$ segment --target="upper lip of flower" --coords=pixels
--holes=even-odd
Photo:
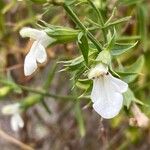
[[[44,47],[48,47],[47,46],[55,41],[55,39],[51,37],[49,37],[45,31],[32,28],[28,27],[25,27],[20,30],[20,34],[23,38],[28,37],[35,40],[40,42]]]
[[[99,78],[101,76],[109,74],[108,73],[108,67],[104,64],[101,63],[101,64],[96,65],[95,67],[91,69],[88,75],[88,78],[91,79]]]

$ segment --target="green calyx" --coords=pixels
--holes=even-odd
[[[111,62],[111,56],[109,51],[105,50],[101,51],[98,55],[96,59],[97,62],[101,62],[107,65],[109,65]]]
[[[79,33],[80,32],[79,30],[75,30],[70,28],[58,27],[54,28],[49,28],[45,29],[45,31],[48,35],[49,36],[55,39],[55,43],[54,41],[53,44],[60,43],[66,43],[76,41]]]

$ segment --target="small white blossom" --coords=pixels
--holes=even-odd
[[[23,128],[24,127],[24,123],[23,120],[20,115],[21,111],[20,108],[20,104],[18,103],[13,104],[7,105],[2,108],[2,113],[5,115],[13,115],[11,117],[11,121],[10,122],[11,126],[14,131],[18,131],[20,129],[18,128]]]
[[[96,65],[95,67],[90,70],[89,75],[89,79],[93,79],[93,87],[91,95],[91,98],[93,103],[93,107],[96,112],[104,118],[108,119],[111,118],[115,117],[118,114],[122,107],[123,103],[123,97],[122,93],[126,92],[128,88],[128,84],[121,80],[112,76],[108,71],[108,69],[107,65],[101,63],[101,64]]]
[[[22,118],[21,118],[20,114],[14,114],[13,116],[12,114],[11,121],[11,126],[14,131],[18,131],[19,129],[24,127],[24,123]]]
[[[26,76],[30,75],[36,70],[38,66],[37,63],[43,63],[47,60],[47,56],[45,48],[50,44],[56,40],[52,38],[47,35],[47,33],[42,30],[33,29],[33,28],[26,27],[20,30],[20,35],[23,37],[29,37],[34,40],[33,45],[32,45],[30,50],[26,56],[24,63],[24,73]]]

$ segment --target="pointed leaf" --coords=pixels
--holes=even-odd
[[[78,39],[78,44],[82,53],[83,56],[86,64],[88,64],[88,59],[89,47],[87,38],[85,34],[83,36],[82,34],[82,38],[81,36],[79,40]],[[80,35],[80,34],[79,33],[79,35]]]
[[[122,75],[123,80],[128,83],[133,82],[141,71],[143,67],[144,63],[144,56],[142,56],[138,58],[136,62],[135,62],[130,66],[126,68],[124,68],[124,72],[121,73],[117,72],[121,77]]]
[[[78,124],[79,130],[81,137],[84,137],[85,135],[85,126],[84,119],[82,113],[81,106],[80,105],[80,101],[77,101],[75,107],[75,116]]]
[[[114,29],[113,36],[110,31],[110,29],[107,35],[107,39],[108,43],[107,44],[106,49],[110,50],[114,45],[115,43],[115,39],[117,35],[115,28]]]
[[[147,107],[148,105],[144,103],[135,97],[134,93],[133,92],[129,87],[128,89],[124,94],[123,92],[124,101],[124,105],[129,109],[130,106],[132,101],[139,104]]]
[[[129,109],[131,102],[135,100],[135,97],[133,93],[129,87],[128,89],[124,94],[123,92],[124,100],[124,105]]]
[[[104,25],[105,28],[108,27],[112,26],[125,22],[129,21],[131,18],[131,16],[127,16],[127,17],[122,18],[110,23]]]
[[[111,54],[115,56],[116,55],[120,55],[126,52],[134,47],[138,42],[134,43],[116,43],[112,49],[111,50]]]
[[[30,0],[33,2],[37,4],[42,4],[47,2],[47,0]]]
[[[148,7],[147,9],[146,5],[142,5],[144,4],[140,5],[139,5],[137,10],[138,24],[138,29],[137,27],[138,33],[141,37],[142,44],[142,48],[146,51],[148,42],[147,35],[148,31],[147,30],[148,18],[147,20],[148,16]]]

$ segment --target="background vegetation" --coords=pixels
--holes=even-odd
[[[0,89],[0,106],[1,108],[7,104],[23,101],[28,109],[22,114],[25,124],[24,128],[17,132],[12,131],[10,125],[10,116],[4,116],[1,112],[0,117],[0,145],[3,150],[15,149],[60,150],[82,150],[117,149],[146,150],[150,149],[150,129],[149,123],[143,121],[144,116],[150,117],[150,44],[149,40],[150,34],[150,0],[94,0],[93,2],[97,8],[101,11],[104,21],[108,21],[108,18],[114,13],[109,23],[107,28],[114,26],[119,37],[116,41],[122,43],[127,43],[120,48],[126,52],[113,60],[113,65],[120,69],[124,66],[129,66],[122,75],[123,79],[129,83],[130,91],[125,95],[126,105],[119,115],[113,119],[109,120],[102,120],[99,115],[94,112],[88,95],[84,95],[79,98],[87,88],[86,83],[78,82],[73,82],[76,80],[69,80],[72,78],[76,79],[79,72],[75,70],[59,72],[64,69],[63,64],[58,62],[64,60],[70,60],[81,55],[77,42],[62,44],[57,44],[47,48],[48,60],[45,64],[40,65],[40,68],[31,76],[25,77],[23,71],[24,58],[30,48],[33,41],[28,39],[20,38],[19,31],[22,27],[29,26],[34,28],[38,28],[39,21],[43,19],[46,23],[59,26],[70,27],[76,29],[77,25],[69,16],[65,9],[59,5],[62,1],[31,0],[1,0],[0,3]],[[82,23],[92,29],[92,33],[100,42],[104,42],[103,32],[101,32],[97,23],[97,18],[95,11],[90,4],[87,4],[86,0],[74,1],[76,0],[69,0],[64,2],[71,7]],[[137,109],[140,115],[135,115],[135,102]],[[69,63],[67,67],[71,67]],[[77,88],[73,88],[75,84]],[[142,114],[142,118],[138,117]]]

